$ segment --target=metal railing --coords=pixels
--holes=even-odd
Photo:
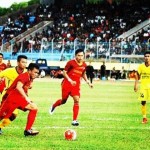
[[[25,53],[31,56],[31,59],[35,57],[41,57],[39,58],[45,57],[50,60],[52,59],[57,60],[68,60],[74,57],[75,51],[75,50],[79,48],[84,49],[85,55],[85,59],[91,59],[98,60],[102,58],[106,61],[111,61],[112,57],[119,61],[123,63],[126,58],[126,62],[128,58],[137,58],[143,56],[144,52],[148,50],[150,50],[150,39],[148,39],[146,43],[141,43],[136,40],[131,42],[122,40],[120,42],[116,41],[114,41],[111,39],[107,42],[102,42],[98,40],[94,42],[88,42],[88,38],[87,40],[86,38],[84,42],[82,42],[77,39],[76,39],[72,42],[69,41],[65,42],[65,38],[55,43],[53,38],[50,42],[43,38],[38,46],[32,43],[35,43],[31,41],[30,42],[27,46],[26,44],[22,42],[21,46],[16,51],[14,43],[12,43],[8,46],[7,51],[3,51],[3,44],[1,47],[1,52],[9,53],[11,59],[16,55],[21,53]]]

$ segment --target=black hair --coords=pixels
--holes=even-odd
[[[78,49],[75,51],[75,55],[76,55],[81,52],[85,53],[84,52],[84,50],[82,49]]]
[[[28,59],[27,56],[23,55],[19,55],[17,58],[17,62],[21,62],[19,61],[23,58],[24,59]]]
[[[39,65],[35,63],[30,63],[27,68],[29,70],[31,70],[32,71],[35,67],[38,71],[39,69]]]
[[[146,51],[144,54],[145,57],[146,54],[150,54],[150,51]]]
[[[4,54],[0,53],[0,54],[3,58],[3,55]]]

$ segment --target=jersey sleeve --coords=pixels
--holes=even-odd
[[[71,61],[68,61],[64,69],[64,70],[68,72],[71,68]]]
[[[140,76],[141,73],[141,68],[142,66],[141,65],[139,66],[137,71]]]
[[[22,74],[18,76],[18,81],[19,81],[24,85],[27,81],[28,83],[29,79],[26,73],[24,74]]]

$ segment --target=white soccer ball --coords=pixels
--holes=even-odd
[[[65,131],[64,136],[66,140],[75,140],[77,136],[76,132],[72,129],[69,129]]]

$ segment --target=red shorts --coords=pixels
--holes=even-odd
[[[62,84],[62,99],[67,99],[69,95],[72,96],[79,96],[80,98],[80,86],[81,85],[77,84],[74,86],[73,86],[67,81],[63,81]]]
[[[27,102],[25,98],[23,98],[20,94],[12,93],[8,95],[8,96],[3,102],[0,107],[0,119],[7,118],[9,118],[12,114],[13,111],[17,108],[23,110],[24,110],[27,105],[30,103],[28,102]]]

